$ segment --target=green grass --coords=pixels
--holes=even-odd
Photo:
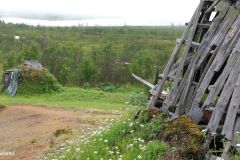
[[[50,159],[67,160],[116,160],[137,160],[141,159],[146,160],[157,160],[162,159],[163,154],[168,148],[166,144],[158,140],[157,139],[157,135],[161,129],[166,120],[163,115],[157,116],[149,123],[146,120],[145,116],[141,117],[139,120],[135,121],[132,120],[133,115],[130,115],[131,119],[127,118],[116,123],[109,127],[104,128],[100,128],[92,133],[89,137],[83,137],[80,144],[76,144],[72,146],[66,146],[63,151],[58,154],[53,155],[47,158]],[[154,136],[150,138],[150,132],[152,132],[151,136]]]
[[[40,95],[17,95],[17,96],[13,98],[9,97],[6,93],[0,96],[1,104],[5,105],[18,104],[40,105],[60,107],[71,108],[80,108],[103,109],[107,109],[111,110],[124,109],[130,106],[125,102],[129,102],[130,98],[134,95],[141,90],[136,87],[123,87],[118,90],[119,91],[111,92],[106,92],[102,91],[99,89],[93,89],[73,88],[65,87],[62,91],[58,92]]]

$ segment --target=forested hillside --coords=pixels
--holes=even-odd
[[[133,81],[130,73],[132,72],[146,79],[153,79],[157,68],[163,69],[170,54],[175,44],[175,39],[181,35],[183,27],[177,27],[173,26],[165,27],[131,27],[127,26],[121,27],[85,27],[81,26],[77,27],[35,27],[23,25],[7,24],[0,22],[0,72],[10,68],[16,67],[25,60],[37,59],[52,73],[53,73],[61,84],[71,86],[78,86],[88,83],[92,85],[109,82],[114,83],[123,83]]]

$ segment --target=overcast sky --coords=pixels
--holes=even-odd
[[[96,19],[108,19],[110,23],[115,23],[116,19],[125,23],[131,24],[131,21],[136,24],[153,25],[165,25],[173,23],[177,25],[179,24],[183,24],[188,21],[191,17],[199,2],[199,0],[0,0],[0,16],[2,17],[33,18],[49,19],[54,18],[52,17],[61,19],[63,16],[67,19],[80,19],[82,20],[95,19],[94,23],[100,23]]]

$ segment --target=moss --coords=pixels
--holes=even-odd
[[[47,70],[46,69],[40,70],[28,69],[21,67],[21,74],[19,79],[18,94],[23,94],[27,95],[32,94],[40,94],[49,93],[53,92],[60,91],[62,87],[57,81],[55,77]]]
[[[164,140],[164,141],[169,143],[169,145],[175,148],[174,154],[181,157],[181,159],[191,159],[194,157],[199,157],[201,152],[201,141],[203,136],[200,129],[197,124],[192,121],[191,119],[186,116],[182,116],[170,122],[169,122],[168,126],[158,135],[159,139]],[[167,156],[165,157],[169,157],[169,155]]]

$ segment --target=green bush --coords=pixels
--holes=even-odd
[[[40,94],[49,93],[53,92],[60,91],[62,87],[57,81],[55,77],[48,71],[44,69],[42,71],[32,70],[23,69],[22,71],[19,79],[18,94]]]
[[[130,102],[131,105],[138,106],[145,106],[147,102],[148,98],[148,97],[144,92],[140,92],[142,93],[139,93],[131,97]]]
[[[157,140],[155,140],[151,142],[146,146],[146,150],[145,150],[143,155],[142,153],[142,159],[147,160],[156,160],[161,159],[160,155],[166,151],[167,149],[166,145],[163,143],[161,143]]]

